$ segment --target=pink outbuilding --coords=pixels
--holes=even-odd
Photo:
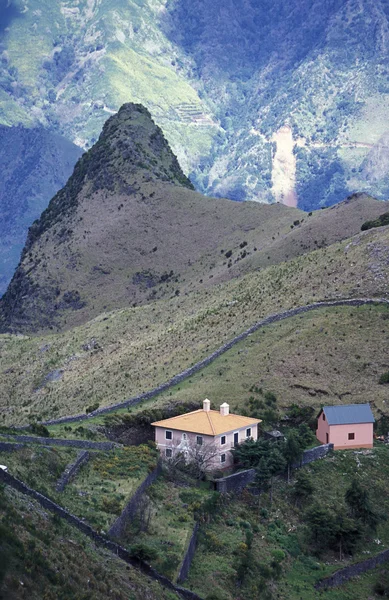
[[[373,448],[373,427],[375,420],[369,404],[356,404],[333,406],[324,406],[319,414],[316,436],[322,444],[333,443],[334,449]]]

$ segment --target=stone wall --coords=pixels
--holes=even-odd
[[[315,447],[304,451],[300,461],[299,461],[293,465],[293,468],[298,468],[315,461],[325,457],[330,452],[334,450],[334,445],[330,443],[331,444],[326,444]]]
[[[121,408],[127,408],[136,405],[145,400],[149,400],[186,379],[202,369],[211,363],[222,354],[230,349],[235,345],[259,329],[266,326],[300,314],[323,308],[328,308],[340,306],[352,306],[356,307],[366,305],[385,304],[389,306],[389,300],[379,298],[375,299],[364,299],[344,299],[319,302],[300,307],[295,308],[271,315],[259,321],[249,328],[220,347],[208,356],[175,376],[168,381],[147,392],[140,394],[129,399],[106,407],[100,408],[93,412],[88,414],[82,414],[64,417],[44,422],[42,423],[46,425],[84,421],[99,415],[107,414]]]
[[[358,576],[377,567],[382,564],[389,561],[389,549],[388,549],[373,557],[346,567],[337,571],[330,576],[319,581],[315,586],[316,589],[319,589],[335,587],[343,584],[353,577]]]
[[[138,569],[146,575],[157,581],[167,588],[177,593],[186,600],[203,600],[198,595],[191,591],[174,584],[167,578],[159,573],[145,562],[133,558],[128,550],[92,529],[89,525],[54,502],[45,496],[34,490],[21,481],[4,471],[0,470],[0,482],[1,482],[34,499],[44,508],[56,514],[78,529],[84,534],[91,538],[95,543],[107,549],[133,567]]]
[[[223,493],[237,493],[241,491],[255,479],[255,469],[248,469],[250,470],[241,471],[226,477],[219,479],[214,480],[214,486],[216,491]]]
[[[194,557],[196,549],[197,543],[197,536],[200,523],[196,522],[190,539],[189,544],[180,568],[179,574],[177,579],[178,583],[183,583],[188,576],[190,567]]]
[[[108,536],[116,538],[120,538],[123,533],[126,526],[129,521],[134,519],[142,496],[146,490],[156,479],[161,472],[162,468],[162,463],[160,460],[156,467],[146,478],[138,488],[120,515],[116,520],[108,531]]]
[[[92,449],[106,451],[111,450],[117,445],[112,442],[96,442],[85,440],[73,440],[57,438],[35,437],[33,436],[21,435],[1,434],[2,437],[9,439],[16,440],[17,442],[32,443],[36,443],[41,445],[54,446],[63,446],[87,449]]]
[[[219,479],[214,480],[214,484],[215,490],[224,493],[238,493],[248,485],[255,479],[255,469],[250,469],[238,472],[229,476]],[[310,449],[304,451],[301,460],[293,465],[293,468],[300,468],[305,465],[325,457],[330,452],[333,450],[333,444],[326,444]]]
[[[18,450],[26,446],[24,445],[26,444],[17,443],[5,442],[1,442],[0,440],[0,451],[10,452]]]
[[[71,479],[74,477],[81,467],[84,464],[89,461],[90,456],[89,452],[86,450],[79,452],[76,461],[68,465],[67,465],[63,473],[57,482],[56,489],[57,491],[62,492]]]

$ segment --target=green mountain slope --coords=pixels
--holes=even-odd
[[[208,0],[139,0],[130,3],[123,0],[79,1],[76,6],[66,0],[12,0],[0,36],[3,69],[0,99],[0,119],[4,124],[38,122],[52,130],[58,130],[78,145],[89,148],[96,140],[105,118],[127,101],[144,103],[165,133],[183,169],[201,192],[241,200],[279,201],[309,209],[336,203],[354,191],[365,191],[384,200],[389,194],[386,130],[389,113],[387,60],[388,10],[386,1],[331,0],[324,5],[316,0],[278,0],[271,2]]]
[[[59,135],[51,133],[42,128],[32,128],[0,126],[0,160],[2,167],[2,174],[0,184],[0,295],[4,293],[18,263],[26,238],[28,228],[47,206],[49,200],[66,182],[72,171],[74,163],[81,154],[81,149]]]

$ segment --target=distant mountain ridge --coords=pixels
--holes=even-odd
[[[108,119],[96,144],[80,158],[66,186],[57,193],[41,216],[30,228],[19,266],[0,304],[0,331],[27,332],[64,329],[84,323],[107,310],[118,309],[195,292],[249,272],[278,264],[356,234],[367,219],[375,219],[386,211],[386,204],[363,194],[356,195],[335,207],[308,215],[302,211],[279,204],[269,205],[251,202],[239,203],[223,199],[208,198],[194,191],[191,183],[182,171],[160,128],[155,125],[148,110],[140,104],[124,104],[117,114]]]
[[[51,197],[64,185],[71,173],[76,160],[82,154],[82,150],[60,135],[51,133],[43,128],[32,128],[0,126],[0,158],[1,168],[0,191],[0,295],[4,292],[19,261],[21,251],[24,245],[28,228],[46,207]]]
[[[3,72],[0,84],[0,121],[4,123],[39,123],[62,134],[85,149],[93,145],[107,116],[129,101],[144,103],[164,132],[183,169],[200,192],[240,200],[249,199],[267,202],[296,198],[301,209],[309,210],[340,201],[352,192],[363,191],[384,200],[389,197],[388,146],[382,143],[389,117],[388,25],[389,9],[386,1],[330,0],[324,4],[316,0],[256,0],[145,0],[127,5],[118,0],[104,0],[71,6],[55,0],[42,10],[42,0],[16,0],[8,7],[6,27],[0,33],[0,48]],[[291,139],[285,141],[277,136],[284,126],[290,128]]]

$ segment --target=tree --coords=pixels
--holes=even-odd
[[[206,472],[214,468],[214,460],[219,454],[219,449],[214,442],[205,442],[203,437],[203,443],[199,444],[194,440],[188,440],[184,443],[172,448],[172,456],[166,462],[168,468],[172,471],[185,468],[185,472],[189,469],[192,475],[198,479],[202,478]]]
[[[270,503],[272,503],[273,493],[273,485],[274,477],[281,474],[285,472],[286,465],[286,461],[284,457],[278,448],[273,445],[270,452],[268,459],[268,468],[271,474],[270,479]]]
[[[351,515],[369,527],[374,531],[376,529],[379,519],[379,517],[372,507],[368,490],[363,488],[357,479],[353,479],[351,485],[346,491],[345,496],[345,500],[351,512]]]
[[[293,495],[295,499],[296,505],[300,506],[310,500],[312,496],[314,491],[314,487],[312,483],[311,479],[307,473],[303,471],[300,471],[297,476],[294,485],[293,491]]]
[[[266,440],[258,439],[259,440],[247,439],[232,450],[235,463],[244,468],[257,468],[262,457],[266,457],[269,453],[272,442]]]
[[[345,552],[351,554],[353,553],[361,537],[361,531],[356,522],[341,512],[336,514],[334,521],[334,536],[333,544],[339,552],[339,559],[342,560],[343,554]]]
[[[288,470],[288,484],[290,481],[290,475],[293,464],[297,462],[301,458],[303,451],[303,449],[300,438],[298,434],[295,430],[291,430],[289,434],[283,447],[283,454],[285,458],[287,464]]]
[[[311,541],[318,552],[330,549],[338,551],[341,560],[344,552],[352,553],[355,549],[361,537],[361,532],[357,522],[348,516],[341,510],[336,512],[323,507],[319,505],[315,505],[306,513],[305,517],[310,533]]]
[[[322,507],[319,505],[315,505],[305,514],[305,520],[309,528],[311,541],[318,551],[330,547],[331,543],[334,538],[336,528],[333,513],[327,509]]]

